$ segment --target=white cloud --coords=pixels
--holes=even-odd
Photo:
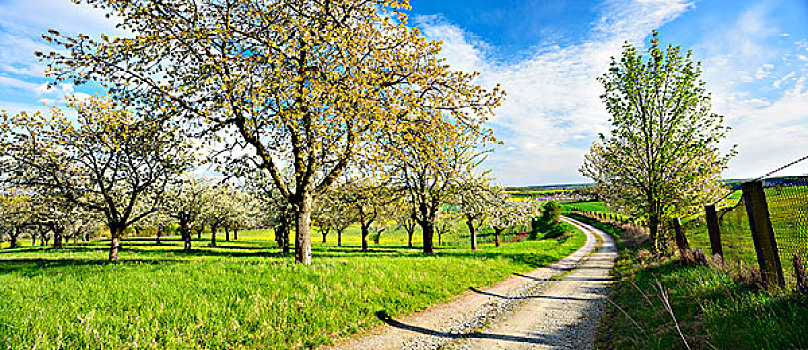
[[[439,40],[443,41],[443,52],[455,69],[469,72],[476,71],[483,68],[484,51],[486,44],[480,40],[476,40],[468,33],[456,26],[446,22],[444,18],[438,15],[430,16],[417,16],[415,20],[423,30],[424,35],[435,40]]]
[[[704,55],[704,76],[713,95],[713,110],[726,117],[731,129],[725,147],[732,144],[738,144],[738,155],[730,164],[726,177],[735,178],[757,177],[780,166],[805,155],[808,151],[808,96],[805,85],[808,74],[808,64],[799,57],[806,43],[791,35],[784,36],[770,16],[771,9],[763,2],[743,10],[736,21],[705,37],[695,51]],[[788,169],[782,174],[808,174],[808,163]],[[744,77],[755,77],[751,82]]]
[[[74,92],[74,88],[73,85],[69,84],[61,83],[63,84],[59,84],[60,89],[61,87],[61,92],[66,95],[69,95],[73,93]]]
[[[603,16],[593,25],[590,40],[569,47],[549,46],[537,47],[524,60],[511,64],[494,63],[486,56],[487,46],[458,27],[438,17],[419,17],[414,20],[430,39],[443,40],[446,48],[444,55],[454,68],[481,71],[480,82],[489,88],[499,82],[507,93],[506,100],[492,121],[496,134],[507,144],[490,157],[488,163],[500,183],[517,185],[584,180],[577,171],[589,146],[585,139],[594,139],[598,132],[608,132],[608,116],[600,101],[601,85],[595,79],[606,71],[611,57],[619,55],[626,40],[639,45],[652,30],[677,17],[693,6],[691,1],[636,0],[632,1],[609,1]]]
[[[744,178],[757,177],[808,154],[808,105],[808,93],[805,89],[806,78],[802,77],[797,84],[780,98],[769,106],[758,108],[739,105],[727,109],[727,115],[732,115],[734,120],[728,142],[738,144],[738,155],[730,164],[731,170],[729,176]],[[808,174],[808,163],[804,163],[788,169],[779,175],[792,174]]]
[[[84,93],[74,93],[73,95],[72,93],[71,99],[78,102],[82,102],[87,100],[90,99],[91,95]]]
[[[32,91],[36,91],[39,87],[38,85],[30,82],[10,77],[0,76],[0,86],[10,87]]]
[[[652,29],[659,28],[696,6],[690,1],[644,0],[606,1],[603,16],[593,24],[588,39],[571,46],[544,46],[534,48],[530,55],[518,62],[504,64],[489,58],[490,47],[469,33],[439,17],[422,17],[415,20],[430,38],[444,41],[447,60],[453,67],[481,71],[480,82],[489,87],[500,82],[508,95],[492,121],[497,136],[506,143],[486,162],[501,183],[513,185],[586,181],[577,171],[593,139],[609,130],[608,115],[599,97],[603,89],[595,79],[607,71],[610,58],[621,53],[624,40],[641,47]],[[739,154],[731,163],[725,177],[755,177],[803,155],[808,137],[808,94],[805,87],[808,71],[803,52],[808,49],[808,42],[785,34],[770,21],[768,4],[758,3],[743,11],[734,22],[704,36],[693,48],[697,59],[704,62],[704,77],[713,96],[714,111],[725,116],[732,129],[724,147],[737,143]],[[790,174],[808,173],[807,166],[790,169]]]
[[[38,101],[43,105],[53,105],[56,101],[52,99],[48,98],[43,98]]]
[[[119,36],[127,34],[115,28],[115,24],[121,21],[117,18],[105,18],[103,11],[88,5],[78,5],[68,0],[0,0],[0,76],[0,87],[14,87],[25,91],[12,91],[18,99],[27,94],[31,102],[41,98],[58,103],[64,102],[63,97],[74,94],[73,85],[62,84],[57,88],[49,89],[41,83],[46,80],[45,67],[34,55],[34,51],[50,52],[59,48],[48,44],[40,36],[50,29],[55,29],[64,34],[73,35],[80,33],[96,36],[102,32]]]
[[[36,93],[41,95],[44,94],[50,93],[52,92],[52,88],[50,87],[48,83],[44,83],[34,88],[36,89],[33,89]]]

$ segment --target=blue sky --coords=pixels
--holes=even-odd
[[[509,95],[491,122],[497,136],[506,143],[486,161],[501,184],[522,185],[586,181],[578,172],[583,156],[598,133],[608,131],[607,115],[598,97],[602,90],[595,79],[606,71],[611,56],[619,55],[624,41],[643,46],[652,29],[659,29],[663,40],[691,49],[704,68],[704,77],[713,96],[713,110],[725,116],[732,129],[725,145],[738,144],[739,153],[724,175],[728,177],[754,177],[808,153],[808,0],[759,1],[627,0],[586,1],[537,0],[411,0],[410,24],[420,27],[429,38],[444,41],[444,55],[456,69],[480,71],[479,83],[490,87],[500,82]],[[112,22],[89,8],[74,5],[68,0],[0,0],[0,108],[12,113],[22,110],[43,109],[43,103],[63,105],[65,95],[94,93],[91,88],[66,85],[46,92],[43,67],[33,56],[33,50],[48,50],[39,35],[51,27],[67,33],[112,33]],[[808,163],[790,169],[786,174],[808,174]]]

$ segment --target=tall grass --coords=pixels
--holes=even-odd
[[[653,257],[648,251],[648,243],[632,246],[623,243],[623,231],[614,227],[606,227],[617,239],[620,253],[613,273],[619,280],[610,296],[611,303],[600,330],[598,343],[600,348],[672,349],[685,349],[685,340],[692,349],[787,349],[808,348],[808,298],[787,290],[766,291],[734,279],[721,270],[704,265],[698,266],[685,265],[678,259]]]

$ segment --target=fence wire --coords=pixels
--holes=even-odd
[[[730,262],[741,262],[747,265],[757,266],[757,259],[754,244],[745,206],[739,190],[723,201],[717,212],[724,260]],[[701,213],[698,217],[685,223],[684,228],[692,248],[698,248],[707,253],[711,252],[710,240],[704,213]]]
[[[772,225],[784,275],[788,282],[793,282],[794,276],[793,257],[799,254],[804,267],[808,267],[808,175],[798,177],[784,177],[767,179],[763,180],[765,193]]]

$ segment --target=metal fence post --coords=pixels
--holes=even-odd
[[[765,282],[768,285],[777,284],[781,286],[785,286],[784,277],[772,225],[770,220],[768,207],[763,186],[762,181],[758,180],[757,181],[747,182],[742,184],[743,197],[745,204],[760,269]]]
[[[689,245],[682,226],[680,218],[677,217],[672,220],[675,231],[675,240],[678,248],[682,254],[689,249]]]
[[[713,255],[717,254],[723,258],[723,253],[720,234],[720,229],[717,215],[715,205],[710,205],[705,207],[706,215],[705,214],[710,241],[711,251]]]

